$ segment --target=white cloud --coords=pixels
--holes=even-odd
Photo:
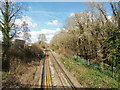
[[[59,32],[60,30],[60,28],[56,28],[56,31]]]
[[[52,22],[48,21],[47,24],[48,25],[56,25],[57,27],[58,23],[58,20],[53,20]]]
[[[35,23],[35,24],[32,25],[32,27],[35,27],[39,25]]]
[[[47,43],[50,43],[50,41],[54,35],[60,31],[60,28],[56,28],[55,30],[45,29],[40,30],[42,31],[32,31],[30,32],[31,36],[31,39],[33,43],[38,41],[38,38],[39,34],[45,34],[45,35],[47,39]]]
[[[112,23],[112,16],[107,16],[107,17]]]
[[[70,16],[70,17],[74,17],[75,15],[75,13],[71,13]]]
[[[24,21],[28,24],[28,27],[36,27],[37,25],[37,24],[32,22],[32,18],[31,18],[27,16],[22,16],[22,18],[18,19],[15,20],[16,25],[22,26],[20,25],[22,25]]]
[[[45,34],[45,35],[47,39],[47,43],[50,43],[50,41],[53,37],[53,36],[59,32],[60,30],[60,28],[57,28],[53,30],[49,29],[43,29],[39,31],[32,31],[28,32],[31,34],[31,42],[33,43],[38,41],[38,38],[39,34]],[[19,39],[23,40],[22,36],[23,38],[23,33],[19,34],[19,37],[17,38],[14,39]],[[0,30],[0,40],[2,40],[2,32]]]
[[[112,16],[107,16],[109,20],[110,19],[111,19]]]
[[[45,34],[47,39],[47,43],[49,43],[53,36],[60,31],[60,28],[56,28],[56,29],[51,30],[53,29],[42,29],[39,31],[32,31],[28,32],[31,34],[31,42],[33,43],[38,41],[38,35],[41,34]],[[22,18],[18,19],[17,18],[15,22],[16,24],[21,26],[24,21],[26,21],[26,23],[27,23],[29,27],[35,27],[38,25],[36,23],[32,23],[32,19],[31,18],[27,16],[23,16]],[[51,22],[48,23],[51,25],[58,25],[58,20],[54,20]],[[19,38],[16,39],[24,39],[22,38],[23,34],[22,32],[20,35],[19,33]],[[0,40],[2,40],[2,34],[0,31]]]

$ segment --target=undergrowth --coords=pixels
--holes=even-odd
[[[83,87],[92,88],[118,88],[118,81],[113,78],[108,76],[103,73],[102,73],[98,70],[91,68],[87,67],[79,62],[76,61],[72,59],[68,58],[62,58],[61,61],[64,65],[67,70],[68,68],[69,72],[73,73],[73,74],[77,79],[79,82]]]

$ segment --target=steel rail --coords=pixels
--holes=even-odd
[[[72,88],[74,90],[76,90],[77,89],[72,82],[63,69],[56,59],[52,52],[53,51],[50,51],[54,59],[60,68],[63,73],[63,74]]]
[[[50,77],[49,73],[48,68],[49,70],[48,65],[47,54],[46,52],[45,63],[45,88],[50,90],[50,80],[49,75]]]
[[[42,71],[42,74],[41,85],[42,90],[44,88],[44,84],[45,78],[44,79],[45,75],[44,72],[45,74],[45,58],[46,54],[45,53],[44,59]]]
[[[52,63],[55,70],[61,83],[63,87],[64,89],[64,87],[63,83],[61,79],[58,71],[57,68],[56,68],[54,63]]]

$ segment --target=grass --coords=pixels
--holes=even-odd
[[[98,70],[87,67],[86,67],[82,64],[78,62],[74,61],[76,60],[66,58],[62,58],[61,61],[64,65],[67,70],[68,68],[69,72],[73,73],[73,74],[79,82],[83,87],[92,88],[118,88],[118,81],[115,80],[115,79],[108,76],[103,73],[102,73],[99,71]]]
[[[102,62],[100,63],[99,64],[92,61],[91,62],[90,60],[88,65],[88,60],[85,59],[81,57],[72,55],[69,55],[70,58],[77,62],[79,62],[83,64],[83,65],[92,69],[95,69],[109,76],[115,78],[118,82],[118,77],[119,73],[116,67],[113,67],[113,71],[115,72],[112,72],[111,66],[107,64]]]

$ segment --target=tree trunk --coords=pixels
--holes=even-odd
[[[10,46],[10,40],[8,36],[7,38],[4,34],[2,46],[3,53],[2,56],[2,64],[3,68],[2,66],[3,70],[8,71],[9,71],[9,65],[10,67],[9,63],[10,65],[9,58],[8,60],[9,55],[8,51]]]

